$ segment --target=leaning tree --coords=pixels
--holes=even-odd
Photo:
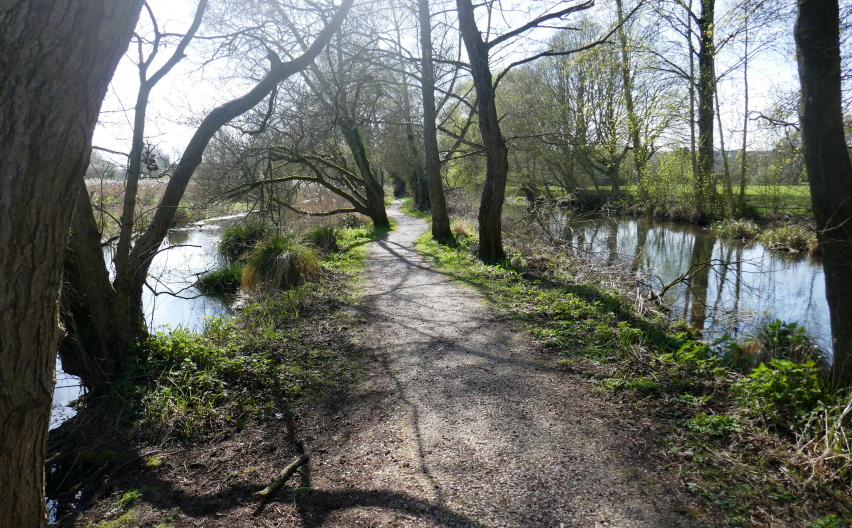
[[[191,178],[202,161],[202,156],[208,144],[223,126],[252,109],[270,96],[280,83],[308,67],[319,54],[342,24],[355,0],[346,0],[329,13],[321,12],[310,25],[322,24],[312,43],[305,44],[304,28],[293,26],[292,40],[304,45],[302,54],[285,56],[286,50],[271,48],[265,35],[253,36],[249,30],[239,33],[263,51],[269,65],[248,92],[222,104],[210,111],[199,124],[172,173],[150,222],[132,242],[119,247],[124,253],[113,260],[116,268],[112,281],[102,255],[101,239],[91,206],[85,200],[74,214],[70,259],[70,267],[78,271],[74,281],[77,297],[78,321],[87,321],[88,332],[79,334],[75,346],[63,349],[63,363],[72,373],[83,376],[84,383],[91,388],[119,377],[132,354],[134,344],[147,335],[143,316],[142,295],[153,259],[160,251]],[[319,7],[315,2],[307,2],[311,10]],[[278,40],[279,46],[286,42],[282,34]],[[290,31],[290,27],[282,28],[282,32]],[[78,182],[78,193],[83,184]]]

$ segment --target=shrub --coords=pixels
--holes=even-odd
[[[325,254],[335,253],[339,252],[339,247],[337,241],[337,234],[333,226],[323,225],[312,228],[304,236],[306,242],[316,247]]]
[[[224,230],[221,235],[218,250],[221,257],[228,263],[234,263],[246,254],[261,240],[266,237],[269,231],[269,226],[263,223],[242,223],[236,224]]]
[[[763,232],[759,237],[760,241],[769,248],[775,250],[793,250],[799,252],[807,252],[812,253],[816,252],[818,244],[816,236],[816,233],[806,227],[798,225],[780,226]]]
[[[317,275],[320,269],[318,252],[313,248],[301,243],[291,234],[277,234],[260,242],[248,253],[244,257],[245,263],[241,283],[244,288],[250,291],[281,289],[290,289]]]
[[[237,292],[240,286],[242,278],[242,266],[236,263],[232,263],[207,272],[199,276],[195,286],[202,293],[206,295],[220,293],[233,294]]]
[[[750,220],[740,219],[742,220],[727,220],[716,223],[713,227],[713,231],[718,237],[736,239],[752,239],[757,238],[761,231],[760,227],[754,222]]]
[[[830,394],[821,377],[817,366],[811,359],[799,364],[787,359],[771,359],[768,364],[762,363],[746,377],[736,382],[732,388],[738,404],[748,412],[760,418],[768,425],[775,425],[797,432],[810,420],[814,412],[829,403]]]

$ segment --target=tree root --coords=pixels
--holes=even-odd
[[[300,467],[309,461],[310,457],[308,450],[303,441],[299,441],[299,445],[302,450],[302,455],[288,465],[270,485],[260,491],[253,493],[252,498],[259,499],[265,499],[277,489]]]

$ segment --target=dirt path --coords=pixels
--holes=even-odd
[[[700,526],[679,497],[657,472],[645,465],[641,452],[644,439],[634,437],[635,425],[628,425],[622,412],[590,391],[589,386],[551,368],[519,327],[483,303],[479,295],[435,271],[413,248],[416,237],[426,229],[425,222],[400,214],[397,203],[388,213],[399,223],[397,229],[371,247],[365,304],[371,320],[363,338],[381,363],[369,397],[340,418],[350,431],[335,438],[312,470],[312,482],[327,509],[322,513],[310,507],[313,526],[614,527],[653,526]]]

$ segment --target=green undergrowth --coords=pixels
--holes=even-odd
[[[543,271],[526,265],[526,258],[510,249],[505,263],[486,265],[475,257],[476,241],[469,228],[454,226],[459,241],[451,246],[435,243],[427,232],[418,239],[417,248],[433,260],[440,271],[479,289],[490,302],[523,324],[550,358],[563,368],[594,383],[598,390],[654,422],[657,464],[671,472],[708,506],[705,514],[729,526],[834,526],[834,520],[852,520],[849,454],[844,432],[850,428],[849,391],[836,390],[824,382],[819,367],[820,356],[796,325],[769,321],[765,334],[743,344],[727,337],[712,343],[702,343],[688,326],[673,324],[661,315],[639,314],[625,294],[590,283],[578,283],[573,279],[569,260]]]
[[[309,275],[301,270],[303,280],[288,284],[288,289],[278,290],[257,298],[231,319],[209,318],[202,333],[194,334],[180,328],[155,334],[141,347],[139,355],[117,387],[125,400],[133,403],[135,416],[131,430],[132,436],[146,442],[160,443],[175,439],[185,441],[213,437],[231,429],[240,429],[274,416],[288,413],[293,405],[331,397],[350,386],[361,373],[359,349],[351,342],[351,332],[357,322],[350,307],[358,298],[359,273],[364,269],[367,255],[366,244],[386,234],[388,230],[361,225],[333,230],[338,251],[329,253]],[[255,248],[246,250],[245,255],[267,250],[268,245],[286,245],[292,242],[266,238]],[[330,231],[324,230],[317,235],[326,238]]]
[[[192,334],[182,329],[154,334],[142,347],[144,353],[126,379],[130,399],[136,403],[136,417],[132,429],[133,436],[150,443],[161,443],[170,439],[190,440],[215,436],[231,428],[240,429],[254,423],[285,412],[295,403],[331,396],[330,392],[345,389],[360,373],[358,349],[350,342],[347,330],[353,323],[351,314],[346,310],[347,300],[337,291],[346,289],[346,284],[332,277],[268,296],[248,306],[237,316],[227,321],[220,318],[208,318],[203,334]]]
[[[431,210],[423,211],[418,210],[414,205],[414,201],[413,198],[407,197],[409,198],[404,198],[400,210],[407,215],[426,220],[431,221]]]

